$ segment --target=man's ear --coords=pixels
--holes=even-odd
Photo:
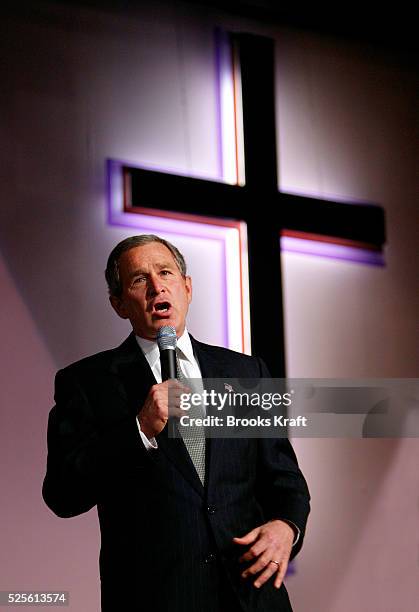
[[[123,301],[120,297],[112,296],[110,296],[109,299],[112,306],[115,311],[118,315],[119,316],[124,319],[128,319],[129,318]]]
[[[185,276],[185,286],[188,297],[188,304],[190,304],[192,300],[192,280],[191,276]]]

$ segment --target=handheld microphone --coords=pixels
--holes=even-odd
[[[175,327],[167,325],[168,326],[162,326],[158,331],[156,338],[160,353],[162,382],[163,382],[169,379],[177,379],[176,356],[176,351],[177,339]]]

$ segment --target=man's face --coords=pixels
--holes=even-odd
[[[135,247],[122,254],[119,261],[119,270],[122,289],[121,298],[111,296],[110,300],[113,307],[122,318],[129,319],[136,335],[149,339],[155,339],[158,329],[164,325],[174,325],[178,338],[182,335],[185,328],[185,320],[192,297],[191,277],[183,277],[169,249],[163,244],[156,242],[152,242],[143,246]]]

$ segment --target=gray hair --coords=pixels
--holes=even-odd
[[[164,239],[152,234],[143,234],[129,237],[117,244],[110,254],[107,263],[105,274],[106,279],[110,296],[120,297],[122,294],[122,287],[120,279],[119,266],[119,261],[122,254],[130,249],[141,246],[154,242],[160,243],[167,247],[171,253],[183,277],[186,277],[186,263],[184,258],[180,251],[172,244]]]

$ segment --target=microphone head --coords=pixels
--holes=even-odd
[[[174,326],[167,325],[159,328],[156,338],[158,345],[160,351],[170,349],[176,349],[177,341],[176,331]]]

